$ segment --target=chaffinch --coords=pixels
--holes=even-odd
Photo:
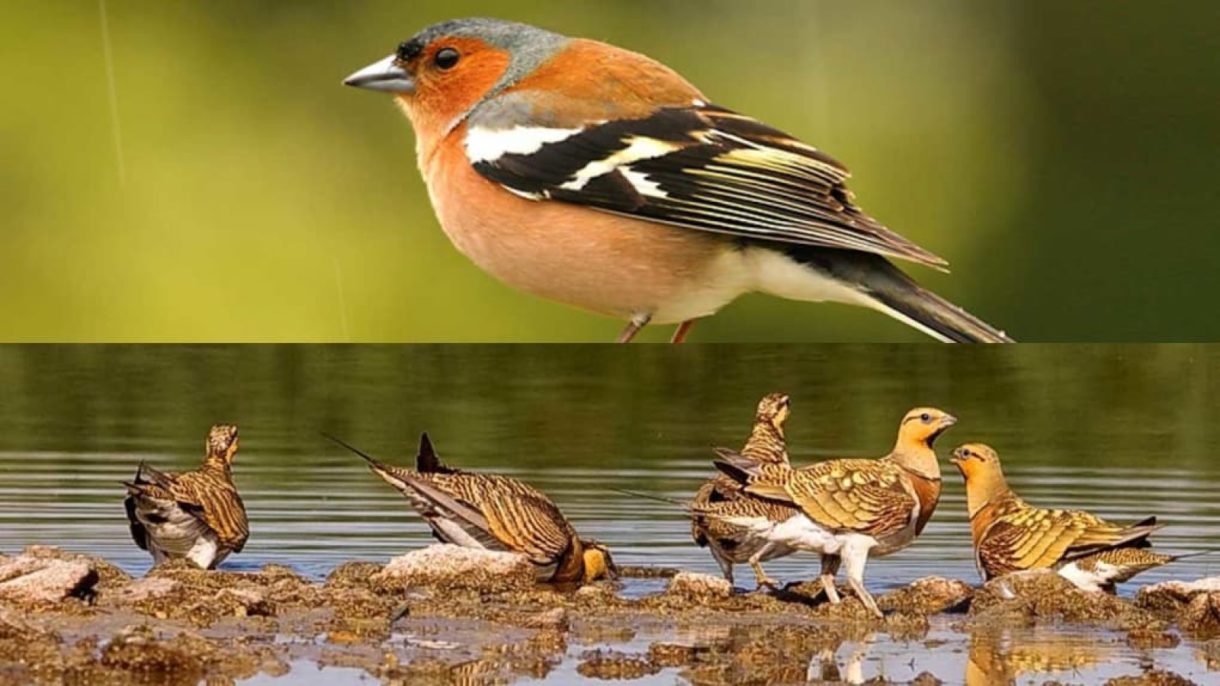
[[[897,258],[943,270],[948,263],[863,214],[844,185],[849,171],[826,154],[754,119],[717,106],[675,71],[645,56],[594,40],[570,38],[525,24],[474,17],[432,25],[398,46],[393,54],[349,76],[346,85],[392,93],[415,130],[418,162],[441,226],[457,248],[479,266],[515,288],[629,322],[618,340],[629,341],[645,324],[679,323],[673,340],[682,341],[696,319],[712,315],[740,295],[756,291],[796,300],[841,302],[879,310],[942,341],[1009,342],[1005,334],[919,286],[886,258]]]

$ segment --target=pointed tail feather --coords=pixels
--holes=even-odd
[[[366,461],[371,471],[372,471],[388,482],[397,487],[401,488],[399,481],[393,474],[393,468],[379,461],[369,454],[337,437],[325,432],[319,432],[322,436],[358,455]]]
[[[748,484],[752,478],[760,475],[760,466],[758,462],[732,449],[718,447],[713,450],[720,459],[713,461],[714,466],[727,476],[743,486]]]
[[[160,488],[168,490],[172,488],[174,484],[174,478],[172,475],[162,472],[142,461],[138,468],[134,484],[143,486],[148,485],[154,485]]]
[[[417,471],[421,473],[457,473],[458,470],[449,467],[442,462],[435,450],[427,432],[421,433],[419,446],[417,454],[416,467]]]
[[[1220,548],[1214,548],[1212,549],[1208,549],[1179,554],[1171,555],[1171,561],[1175,561],[1210,555],[1220,553]]]
[[[868,294],[875,303],[875,307],[886,314],[943,342],[968,343],[1010,343],[1015,342],[1004,333],[971,314],[962,308],[919,286],[909,280],[905,287],[887,284],[883,287],[869,290]]]
[[[622,494],[637,498],[650,500],[676,506],[688,512],[692,511],[692,504],[686,501],[649,494],[624,489],[612,488],[609,490]]]
[[[1010,343],[1014,341],[1004,333],[939,296],[924,289],[897,267],[879,255],[852,251],[789,248],[789,256],[819,274],[823,279],[828,278],[841,287],[842,293],[833,299],[874,308],[943,342],[982,343]]]

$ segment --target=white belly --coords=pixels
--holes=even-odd
[[[1081,569],[1075,562],[1070,563],[1059,568],[1057,572],[1080,589],[1087,592],[1101,592],[1104,587],[1114,583],[1122,570],[1115,566],[1098,560],[1093,571]]]
[[[776,539],[773,534],[776,524],[768,519],[760,518],[727,518],[725,522],[740,527],[740,534],[734,538],[738,544],[730,548],[722,547],[716,537],[709,537],[709,544],[720,558],[735,564],[744,563],[770,543],[772,547],[759,558],[762,562],[793,554],[796,550]]]
[[[769,536],[774,540],[793,549],[821,554],[833,555],[838,554],[846,540],[845,536],[837,535],[818,525],[802,514],[796,514],[783,522],[773,524],[772,531]]]
[[[172,503],[145,501],[138,503],[135,515],[149,535],[149,547],[156,563],[169,559],[186,558],[202,568],[208,568],[222,560],[227,554],[221,554],[218,540],[213,532],[199,519]]]

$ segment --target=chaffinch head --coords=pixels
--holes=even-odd
[[[528,25],[492,19],[461,19],[430,26],[399,46],[393,54],[349,76],[347,85],[391,92],[415,128],[419,165],[441,225],[458,249],[492,275],[527,292],[628,321],[620,340],[630,340],[646,323],[680,323],[675,340],[683,339],[694,320],[714,313],[740,295],[754,290],[797,300],[842,302],[876,309],[943,341],[1008,342],[1006,335],[920,287],[886,258],[898,258],[943,270],[947,262],[864,215],[846,188],[847,169],[826,154],[754,119],[714,105],[679,74],[648,57],[597,41],[570,38]]]

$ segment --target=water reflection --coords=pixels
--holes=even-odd
[[[234,471],[250,514],[252,535],[246,550],[225,563],[239,570],[277,561],[320,576],[344,559],[385,559],[431,539],[397,494],[367,472],[360,461],[322,440],[317,431],[334,431],[390,462],[408,463],[419,431],[430,430],[444,459],[462,467],[494,470],[529,481],[552,495],[584,535],[607,541],[622,564],[658,564],[717,572],[709,555],[691,544],[682,513],[608,490],[621,487],[686,498],[710,472],[711,446],[742,442],[758,396],[780,388],[794,397],[789,433],[794,460],[882,454],[890,447],[895,419],[911,406],[935,403],[962,418],[943,439],[942,457],[955,443],[985,439],[1005,453],[1013,486],[1031,501],[1048,506],[1085,507],[1120,522],[1156,513],[1169,526],[1155,537],[1165,550],[1190,552],[1220,538],[1220,507],[1213,497],[1220,476],[1213,448],[1220,440],[1220,348],[1201,346],[1025,346],[1000,350],[918,346],[716,347],[670,348],[265,346],[257,347],[7,347],[0,354],[0,551],[36,542],[59,544],[106,556],[133,572],[143,572],[149,561],[129,540],[120,503],[122,486],[141,459],[166,469],[192,467],[200,460],[199,435],[216,420],[240,423],[244,443]],[[946,493],[924,536],[908,550],[869,566],[869,582],[877,591],[934,573],[975,580],[960,478],[945,466]],[[1143,583],[1220,572],[1216,556],[1186,560],[1139,577]],[[810,577],[816,560],[799,556],[771,563],[783,581]]]
[[[432,541],[425,524],[357,459],[319,437],[320,429],[339,434],[389,462],[408,463],[419,432],[429,430],[441,455],[453,465],[508,474],[535,484],[553,497],[583,534],[609,543],[621,564],[669,566],[718,573],[710,555],[692,544],[682,513],[609,490],[623,488],[686,498],[710,472],[711,446],[741,444],[759,396],[778,389],[793,395],[793,415],[788,425],[794,460],[883,454],[892,443],[894,422],[910,407],[931,403],[960,417],[941,447],[985,439],[1004,453],[1011,482],[1028,500],[1046,506],[1083,507],[1120,522],[1156,513],[1168,526],[1154,538],[1164,551],[1196,551],[1220,541],[1220,464],[1213,458],[1220,432],[1220,348],[1197,346],[1117,347],[1027,346],[1004,349],[851,346],[654,348],[482,347],[0,347],[0,553],[43,542],[102,555],[134,573],[144,572],[150,559],[130,541],[121,504],[122,485],[142,459],[165,469],[194,467],[201,456],[199,436],[215,421],[239,423],[244,442],[234,470],[251,518],[251,542],[223,566],[249,570],[276,561],[318,577],[347,559],[381,560]],[[678,627],[635,638],[601,637],[593,645],[646,652],[651,641],[664,640],[735,651],[732,669],[712,676],[687,667],[687,678],[751,678],[764,664],[788,681],[833,677],[853,683],[879,677],[907,682],[926,670],[950,683],[1097,679],[1138,673],[1149,661],[1206,682],[1217,658],[1205,645],[1135,651],[1116,637],[1019,629],[966,637],[945,624],[918,638],[820,633],[807,627],[755,630],[737,625]],[[868,584],[876,593],[932,573],[975,581],[961,480],[945,464],[946,493],[926,532],[914,546],[869,566]],[[575,642],[552,661],[520,665],[504,674],[555,683],[571,681],[587,645]],[[1220,573],[1220,555],[1183,561],[1140,576],[1139,583]],[[771,563],[767,569],[783,581],[810,578],[816,573],[816,558],[796,556]],[[624,594],[636,596],[661,590],[663,579],[627,583]],[[681,670],[672,667],[647,679],[672,684]],[[483,679],[486,664],[475,660],[467,677]],[[340,675],[330,668],[313,675],[326,680]],[[293,680],[308,677],[294,666]]]

